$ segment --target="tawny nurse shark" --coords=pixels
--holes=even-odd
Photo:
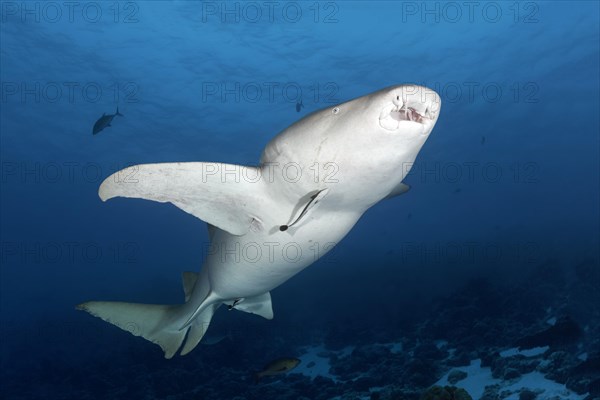
[[[414,85],[402,85],[387,88],[311,114],[291,125],[268,143],[257,167],[205,162],[145,164],[129,167],[108,177],[99,187],[99,196],[104,201],[116,197],[138,198],[171,203],[208,224],[211,248],[199,273],[183,272],[184,305],[160,305],[96,301],[83,303],[77,307],[160,346],[168,359],[179,351],[182,356],[194,349],[203,337],[214,313],[221,305],[273,319],[273,312],[269,292],[323,256],[350,231],[365,211],[380,201],[406,192],[409,187],[402,182],[438,119],[441,104],[440,97],[433,90]]]

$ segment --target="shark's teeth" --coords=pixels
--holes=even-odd
[[[388,117],[383,119],[380,119],[380,125],[385,129],[390,130],[394,130],[398,129],[400,122],[400,121],[395,119],[390,116],[392,115],[388,115]]]
[[[399,107],[392,103],[385,107],[383,109],[380,114],[380,126],[388,130],[394,130],[398,129],[399,125],[399,120],[394,118],[391,114],[397,112]]]
[[[423,116],[413,108],[409,107],[407,107],[404,111],[405,120],[406,119],[410,121],[422,123],[423,121]]]
[[[409,106],[408,103],[398,96],[393,99],[392,103],[384,107],[381,112],[379,117],[381,126],[388,130],[394,130],[399,128],[401,122],[405,121],[410,122],[425,123],[426,121],[433,120],[435,115],[429,108],[427,104],[414,103]]]
[[[392,104],[389,105],[383,108],[378,119],[383,120],[387,118],[390,117],[391,113],[398,110],[398,108],[396,105]]]

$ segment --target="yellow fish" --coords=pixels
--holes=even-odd
[[[267,364],[263,369],[263,370],[254,374],[254,378],[256,383],[263,377],[268,376],[272,376],[281,374],[286,373],[297,367],[300,364],[301,360],[294,358],[281,358],[273,361]]]

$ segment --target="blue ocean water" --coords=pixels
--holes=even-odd
[[[484,397],[484,383],[505,382],[505,394],[486,392],[489,398],[520,398],[527,386],[539,399],[600,397],[600,318],[598,311],[600,276],[599,4],[591,1],[513,2],[219,2],[206,1],[70,2],[1,1],[0,272],[1,396],[8,399],[193,399],[335,399],[416,399],[453,369],[465,369],[472,398]],[[271,321],[239,312],[218,311],[209,332],[224,339],[168,361],[158,347],[77,310],[74,305],[93,299],[164,304],[182,303],[181,272],[200,269],[209,241],[205,223],[171,205],[131,199],[99,200],[97,190],[104,178],[129,165],[160,162],[213,161],[256,166],[262,149],[273,136],[309,113],[404,82],[426,85],[442,97],[442,114],[405,182],[412,187],[406,195],[374,205],[330,254],[272,292],[275,318]],[[254,386],[249,374],[278,357],[300,357],[303,361],[295,371]],[[548,348],[529,359],[496,355],[518,346]],[[92,136],[92,126],[104,113],[112,114],[120,112],[106,129]],[[564,387],[552,391],[549,382]]]

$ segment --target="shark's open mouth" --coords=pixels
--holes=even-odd
[[[440,108],[440,97],[432,90],[422,87],[409,85],[394,89],[391,93],[390,102],[385,104],[379,115],[379,124],[383,128],[390,131],[394,131],[403,126],[407,127],[412,126],[409,130],[414,131],[420,124],[424,131],[430,132],[437,119]]]
[[[398,110],[392,110],[390,113],[390,117],[396,120],[401,121],[411,121],[415,122],[422,123],[424,116],[420,114],[414,108],[410,107],[406,107]]]
[[[402,122],[410,122],[422,124],[427,124],[435,119],[435,113],[429,109],[428,105],[424,103],[416,103],[409,105],[407,103],[401,104],[393,103],[385,107],[382,111],[379,118],[382,127],[388,130],[397,130]]]

